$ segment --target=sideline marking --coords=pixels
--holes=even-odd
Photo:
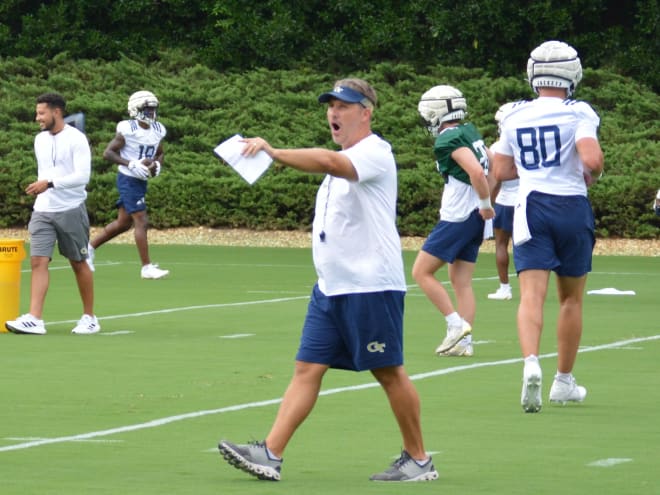
[[[101,321],[134,317],[155,315],[205,309],[214,309],[232,307],[237,307],[261,304],[267,304],[292,301],[306,299],[310,299],[308,294],[303,296],[297,296],[260,300],[231,303],[222,303],[203,305],[188,306],[134,313],[97,317]],[[422,297],[421,290],[417,284],[407,284],[407,296],[414,297]],[[46,322],[50,325],[75,323],[79,320],[61,320],[59,321]],[[489,277],[477,277],[472,279],[473,282],[482,281],[489,281],[499,279],[495,276]],[[49,269],[70,269],[69,265],[60,267],[54,267]],[[442,281],[442,285],[450,285],[450,281]],[[110,262],[109,265],[122,264],[117,262]],[[24,270],[24,272],[30,272],[30,270]]]
[[[219,338],[224,339],[234,339],[250,337],[256,335],[252,333],[238,333],[240,334],[223,335],[219,336]]]
[[[203,309],[210,309],[247,306],[262,304],[269,304],[282,302],[286,302],[304,299],[309,299],[309,295],[301,296],[269,299],[263,300],[247,301],[231,303],[221,303],[202,305],[188,306],[142,312],[115,315],[100,317],[97,318],[102,321],[143,316],[164,314]],[[60,321],[46,322],[51,325],[76,322],[79,320],[62,320]]]
[[[179,421],[211,415],[279,404],[283,398],[273,399],[224,407],[216,409],[197,411],[153,420],[146,422],[103,430],[61,437],[42,439],[1,447],[0,452],[4,452],[25,449],[44,445],[76,441],[106,436],[162,426]],[[410,379],[414,381],[453,373],[467,370],[522,362],[522,358],[512,358],[503,360],[459,366],[411,375]],[[660,340],[660,335],[636,338],[579,349],[579,353],[591,352],[622,347],[630,344],[656,340]],[[340,393],[380,387],[379,382],[373,382],[319,391],[319,397]],[[555,357],[556,353],[539,355],[540,359],[544,358]]]
[[[49,271],[71,270],[71,266],[67,264],[65,265],[49,266]],[[105,266],[112,266],[124,264],[119,262],[103,262],[101,263],[96,263],[94,267]],[[20,273],[31,273],[31,267],[26,269],[22,269]]]
[[[587,464],[587,466],[594,467],[610,467],[616,465],[633,461],[633,458],[608,458],[606,459],[601,459]]]
[[[97,443],[121,443],[125,440],[103,439],[81,439],[79,440],[71,440],[74,442]],[[46,440],[46,438],[42,437],[5,437],[4,440],[24,441],[27,440],[38,440],[36,441]]]

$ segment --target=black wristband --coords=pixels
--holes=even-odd
[[[48,181],[48,183],[47,187],[50,188],[54,188],[54,184],[53,181]]]

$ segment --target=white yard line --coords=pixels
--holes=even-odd
[[[41,439],[0,447],[0,452],[4,452],[39,447],[45,445],[86,440],[150,428],[160,427],[174,422],[201,417],[275,405],[281,402],[281,398],[267,400],[234,405],[216,409],[196,411],[157,419],[147,422],[62,437]],[[419,380],[469,370],[487,367],[506,365],[523,361],[518,357],[509,359],[471,364],[436,370],[424,373],[419,373],[411,376],[411,380]],[[638,343],[656,340],[660,340],[660,334],[654,336],[635,338],[600,345],[581,348],[580,353],[592,352],[623,347]],[[324,396],[372,388],[381,386],[376,382],[370,382],[358,385],[322,390],[319,395]],[[542,354],[540,358],[556,357],[556,353]]]

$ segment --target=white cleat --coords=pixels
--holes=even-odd
[[[146,279],[160,279],[166,276],[170,273],[169,270],[165,270],[161,269],[155,264],[147,264],[142,267],[141,272],[141,278]]]
[[[523,383],[521,397],[521,403],[523,410],[527,413],[535,413],[540,411],[542,406],[541,390],[542,384],[542,371],[538,363],[539,362],[530,362],[525,363],[523,375]]]
[[[466,339],[462,339],[459,343],[449,350],[442,353],[438,354],[439,356],[450,357],[472,357],[474,354],[473,347],[472,343],[466,341]]]
[[[488,299],[495,300],[511,300],[512,298],[512,293],[511,288],[507,288],[499,287],[495,293],[488,294]]]
[[[448,351],[458,344],[463,338],[472,332],[472,328],[467,321],[463,320],[461,326],[448,326],[447,331],[447,335],[440,345],[436,349],[435,353],[439,355]]]
[[[587,391],[585,387],[577,385],[575,379],[571,376],[570,382],[565,382],[556,378],[554,380],[550,390],[549,397],[550,402],[564,405],[568,402],[582,402],[585,398],[587,394]]]

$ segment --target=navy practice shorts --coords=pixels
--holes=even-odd
[[[325,296],[315,284],[308,307],[296,360],[327,365],[333,368],[359,371],[403,365],[403,320],[405,291],[389,291]]]
[[[513,224],[514,206],[507,206],[495,203],[494,207],[495,213],[495,217],[493,220],[493,229],[500,229],[512,235],[513,229]]]
[[[591,271],[592,254],[595,243],[595,227],[593,211],[588,199],[584,196],[562,196],[531,192],[527,199],[527,216],[529,229],[532,236],[530,240],[513,248],[514,261],[517,272],[530,269],[552,270],[560,276],[579,277]]]
[[[474,210],[466,220],[462,222],[450,222],[440,220],[429,235],[421,249],[426,252],[448,263],[452,263],[457,259],[469,262],[476,262],[480,246],[483,241],[484,225],[484,221],[480,215],[478,210]]]
[[[140,211],[146,210],[146,202],[145,198],[147,190],[147,181],[139,179],[119,173],[118,172],[116,183],[120,198],[117,202],[117,207],[123,207],[129,215],[130,214]]]

